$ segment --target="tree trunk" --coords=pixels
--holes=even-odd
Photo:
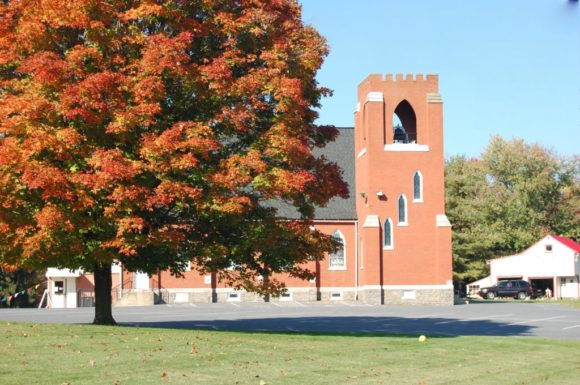
[[[211,272],[211,282],[212,296],[211,301],[212,303],[216,303],[218,302],[217,289],[217,273],[215,272]]]
[[[95,264],[94,267],[95,301],[95,315],[93,324],[100,325],[117,325],[112,315],[112,299],[111,292],[112,288],[111,265],[109,264],[103,265],[99,264]]]
[[[321,270],[320,261],[316,261],[315,265],[316,269],[315,281],[316,287],[316,301],[320,301],[322,300],[321,287]]]

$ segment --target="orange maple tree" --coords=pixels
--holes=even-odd
[[[232,284],[266,294],[279,292],[283,285],[274,278],[258,280],[282,272],[307,279],[312,274],[300,264],[321,258],[336,245],[329,237],[308,228],[314,205],[324,205],[331,197],[348,195],[337,165],[311,152],[336,137],[335,128],[314,125],[319,99],[330,92],[318,84],[314,77],[328,51],[324,39],[312,28],[302,23],[300,6],[293,0],[4,0],[0,6],[0,262],[13,266],[82,268],[95,274],[96,311],[94,323],[111,324],[111,262],[120,261],[127,270],[152,273],[165,268],[178,275],[191,260],[198,270],[217,272]],[[293,204],[302,215],[302,221],[278,220],[272,200]]]

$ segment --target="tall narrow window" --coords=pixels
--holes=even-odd
[[[383,241],[385,250],[386,249],[393,249],[393,233],[392,222],[390,218],[387,218],[384,223],[384,239]]]
[[[423,186],[422,175],[420,171],[416,171],[413,177],[413,201],[416,202],[422,202],[423,200]]]
[[[332,235],[333,239],[337,240],[342,245],[336,252],[329,254],[329,269],[334,270],[340,270],[346,268],[345,247],[345,240],[343,234],[337,229]]]
[[[399,197],[398,202],[398,225],[406,225],[408,224],[407,213],[407,202],[406,198],[404,194],[403,194]]]

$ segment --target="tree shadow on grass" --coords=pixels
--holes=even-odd
[[[533,326],[518,324],[510,324],[510,320],[503,322],[496,320],[465,320],[450,318],[410,318],[381,316],[318,316],[316,317],[283,317],[225,320],[193,320],[149,322],[122,322],[122,326],[130,326],[177,329],[225,331],[308,334],[327,335],[377,336],[382,335],[417,336],[422,335],[446,337],[469,336],[533,336]]]

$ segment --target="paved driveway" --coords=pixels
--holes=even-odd
[[[559,305],[525,302],[509,302],[487,301],[449,307],[437,307],[371,306],[354,302],[312,303],[289,302],[275,303],[243,303],[160,305],[146,307],[114,308],[113,314],[119,324],[137,326],[191,329],[273,331],[314,332],[349,332],[418,334],[449,336],[471,335],[494,336],[526,336],[561,339],[580,340],[580,310]],[[94,308],[72,309],[0,309],[0,320],[51,323],[91,323],[93,316]]]

